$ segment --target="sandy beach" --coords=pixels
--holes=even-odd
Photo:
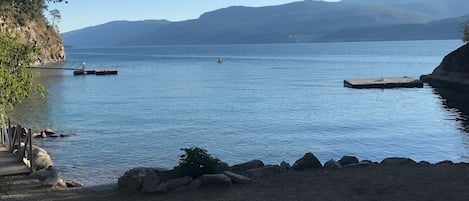
[[[309,170],[301,171],[287,170],[282,173],[253,178],[253,184],[236,184],[229,188],[210,188],[194,190],[187,189],[160,195],[153,195],[131,194],[119,191],[116,184],[104,186],[87,187],[72,189],[48,189],[43,187],[36,181],[28,179],[24,176],[6,177],[5,179],[11,183],[9,194],[0,196],[1,200],[27,201],[44,200],[54,201],[65,200],[150,200],[207,200],[211,201],[222,200],[236,201],[241,200],[252,200],[256,201],[267,200],[291,200],[346,201],[396,201],[467,201],[469,197],[469,164],[452,164],[445,163],[434,165],[393,166],[389,165],[364,166],[350,167],[334,170]]]

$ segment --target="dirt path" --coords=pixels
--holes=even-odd
[[[127,201],[136,200],[140,201],[151,200],[165,201],[174,200],[201,200],[216,201],[221,200],[232,201],[245,200],[262,201],[266,200],[279,201],[293,200],[298,201],[407,201],[469,201],[469,164],[449,165],[420,166],[394,166],[352,167],[331,171],[320,170],[292,171],[287,171],[280,174],[263,177],[255,178],[253,183],[245,185],[238,185],[225,189],[201,189],[196,191],[184,190],[163,195],[132,195],[118,191],[114,185],[75,189],[58,190],[41,188],[38,183],[21,177],[7,177],[8,181],[12,182],[10,194],[0,196],[0,200],[26,200],[30,201],[39,200],[57,201],[62,200],[118,200]]]

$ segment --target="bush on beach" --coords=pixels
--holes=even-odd
[[[189,176],[195,179],[196,178],[204,174],[211,174],[216,173],[217,169],[217,165],[220,160],[211,156],[211,155],[207,153],[207,150],[197,147],[193,147],[191,148],[184,148],[180,150],[186,152],[180,156],[180,160],[178,165],[174,168],[176,175],[183,177],[184,176]]]

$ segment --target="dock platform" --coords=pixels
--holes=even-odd
[[[76,75],[116,75],[118,74],[118,70],[113,68],[101,68],[103,69],[89,70],[76,70],[73,72],[75,76]]]
[[[4,145],[0,145],[0,176],[5,176],[26,175],[31,173],[31,171],[29,167],[28,167],[23,163],[19,161],[18,160],[12,153],[8,152],[5,146]]]
[[[416,79],[409,77],[403,76],[405,77],[398,77],[376,78],[353,79],[344,80],[344,86],[346,87],[360,89],[379,88],[383,89],[392,88],[423,88],[423,82],[417,79]]]

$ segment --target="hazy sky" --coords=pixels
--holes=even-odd
[[[154,19],[166,19],[172,21],[179,21],[198,18],[201,14],[205,12],[236,5],[251,6],[257,7],[262,6],[283,4],[296,1],[294,0],[68,0],[68,4],[49,4],[49,11],[56,8],[59,9],[62,15],[62,19],[59,24],[61,32],[65,32],[91,26],[97,25],[116,20],[129,20],[133,21],[137,20]],[[329,1],[338,1],[336,0],[326,0]]]

